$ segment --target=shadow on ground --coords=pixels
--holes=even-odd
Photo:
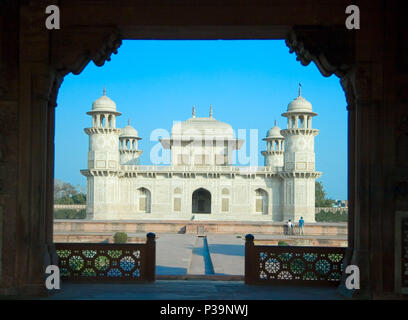
[[[156,274],[159,275],[183,275],[187,274],[187,268],[173,267],[168,266],[156,265]]]

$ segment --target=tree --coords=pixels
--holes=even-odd
[[[332,199],[326,197],[327,195],[325,191],[321,182],[320,181],[316,181],[315,184],[315,207],[332,207],[335,201]]]
[[[54,181],[54,199],[62,198],[68,196],[70,197],[78,193],[75,187],[73,186],[69,183],[56,179]]]
[[[86,202],[86,195],[81,192],[78,192],[76,188],[72,185],[69,183],[59,180],[55,179],[54,182],[54,203],[57,204],[85,204]]]
[[[128,237],[126,233],[124,232],[116,232],[114,235],[114,243],[126,243],[128,239]]]
[[[347,222],[348,220],[348,213],[346,212],[342,212],[338,210],[334,212],[322,210],[319,211],[321,212],[316,213],[315,218],[316,222]]]
[[[74,195],[70,198],[73,200],[74,204],[86,204],[86,195],[82,193],[79,193]]]

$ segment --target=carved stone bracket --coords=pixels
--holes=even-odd
[[[71,72],[76,75],[81,73],[82,71],[91,60],[98,66],[104,65],[105,61],[110,61],[112,53],[117,54],[117,50],[122,43],[121,36],[116,28],[101,28],[91,29],[85,30],[61,30],[53,35],[51,39],[51,47],[52,53],[51,60],[51,64],[55,72],[55,74],[50,95],[50,102],[52,106],[56,106],[56,101],[58,90],[63,80],[64,76]]]
[[[351,71],[341,78],[340,82],[346,97],[347,105],[347,111],[354,111],[355,109],[356,96],[354,84],[354,76],[352,72]]]
[[[98,66],[100,66],[104,65],[105,61],[110,61],[111,59],[110,58],[112,53],[117,54],[117,50],[120,46],[122,43],[121,37],[117,31],[111,33],[107,36],[103,42],[102,46],[94,53],[92,57],[92,61]]]
[[[371,98],[371,88],[370,71],[371,73],[370,65],[361,63],[351,66],[347,71],[341,78],[340,82],[345,93],[347,102],[348,103],[347,110],[355,110],[355,104],[357,103],[361,106],[367,105],[368,103],[372,106],[374,105],[374,101]]]
[[[344,76],[350,67],[353,60],[353,54],[354,50],[350,50],[353,46],[353,35],[342,26],[340,27],[294,27],[286,39],[286,44],[290,49],[290,53],[296,52],[297,60],[301,62],[304,66],[308,65],[312,61],[315,63],[322,75],[327,77],[334,74],[341,78]]]

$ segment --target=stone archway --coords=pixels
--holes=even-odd
[[[195,214],[210,214],[211,212],[211,193],[207,190],[203,188],[199,188],[192,193],[192,213]]]
[[[8,1],[0,14],[0,63],[1,67],[0,80],[0,231],[0,294],[26,293],[35,294],[44,293],[44,266],[57,263],[53,243],[53,209],[54,111],[59,86],[67,73],[79,74],[91,60],[100,67],[119,46],[123,39],[287,39],[287,44],[304,66],[314,61],[324,77],[334,74],[339,77],[347,98],[349,117],[348,164],[349,234],[349,245],[346,264],[355,264],[360,267],[361,289],[358,294],[380,297],[394,295],[394,218],[396,210],[408,210],[408,202],[400,196],[398,185],[408,180],[407,159],[397,160],[405,145],[403,119],[407,117],[407,77],[408,73],[406,35],[407,20],[403,18],[402,1],[397,2],[374,0],[359,3],[366,27],[353,31],[344,29],[344,9],[350,1],[321,2],[316,0],[307,5],[290,3],[269,4],[259,1],[243,6],[226,1],[215,5],[206,1],[179,1],[173,6],[159,0],[154,7],[122,0],[104,1],[95,8],[94,1],[60,2],[62,30],[48,30],[44,28],[45,0]]]

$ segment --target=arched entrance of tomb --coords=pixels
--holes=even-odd
[[[203,188],[198,188],[200,189],[195,190],[192,195],[192,213],[203,214],[210,214],[211,212],[211,193],[207,190]]]

